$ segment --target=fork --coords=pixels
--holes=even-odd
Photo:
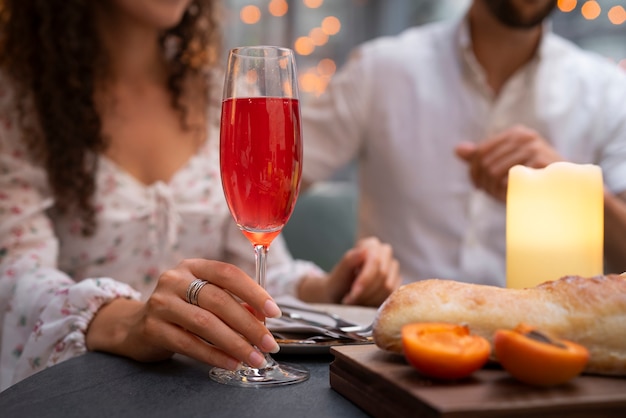
[[[335,321],[335,326],[340,329],[344,327],[363,327],[353,322],[344,319],[337,314],[326,311],[308,307],[304,306],[298,306],[286,304],[278,304],[281,310],[285,309],[289,311],[298,311],[305,312],[327,316]]]
[[[364,325],[358,325],[345,320],[340,320],[349,325],[339,326],[337,325],[333,327],[308,319],[297,313],[289,310],[284,310],[283,315],[284,317],[314,326],[337,332],[338,331],[352,337],[356,336],[361,337],[367,337],[367,334],[371,332],[374,324]],[[303,311],[314,313],[323,312],[312,309],[308,310],[300,309]],[[330,316],[332,314],[326,313]]]
[[[365,330],[369,327],[362,326],[346,327],[340,328],[331,326],[305,318],[301,315],[293,312],[284,311],[283,314],[283,318],[289,321],[297,322],[324,329],[326,335],[340,339],[345,338],[356,341],[365,342],[371,341],[371,333],[363,332],[357,332],[349,330],[344,332],[344,329],[351,328],[358,328],[357,331]]]

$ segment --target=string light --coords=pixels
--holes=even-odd
[[[258,23],[261,17],[261,13],[260,9],[256,6],[252,5],[248,5],[243,7],[240,12],[240,18],[243,23],[248,24],[254,24]]]
[[[303,4],[307,7],[313,9],[319,8],[323,3],[323,0],[303,0]]]
[[[288,9],[288,4],[286,0],[271,0],[268,5],[268,10],[272,16],[279,17],[283,16],[287,13]]]
[[[626,10],[621,6],[613,6],[609,11],[607,15],[610,22],[615,25],[620,25],[626,21]]]
[[[293,48],[296,53],[301,56],[309,56],[313,54],[316,48],[327,44],[330,37],[338,34],[341,30],[341,20],[335,16],[326,16],[321,22],[320,26],[311,28],[307,36],[301,36],[294,41]],[[301,72],[299,79],[301,90],[305,93],[319,95],[325,90],[329,81],[337,69],[337,64],[331,58],[323,58],[315,65]],[[594,20],[601,16],[603,12],[599,1],[595,0],[557,0],[557,7],[560,12],[566,13],[573,12],[580,6],[580,15],[587,20]],[[258,24],[262,17],[261,9],[254,5],[248,5],[241,8],[239,15],[242,22],[249,25]],[[290,3],[286,0],[267,0],[267,10],[271,16],[280,18],[287,15]],[[621,6],[613,6],[606,13],[606,18],[614,25],[621,25],[626,23],[626,9]],[[324,0],[302,0],[303,5],[310,9],[318,9],[324,4]],[[622,59],[617,65],[626,70],[626,59]],[[359,6],[364,6],[368,1],[359,2],[354,0]]]
[[[324,18],[322,22],[321,27],[324,32],[329,35],[336,35],[341,30],[341,25],[340,21],[337,17],[333,16],[329,16]]]
[[[577,0],[558,0],[557,5],[558,8],[563,12],[570,12],[575,9],[577,4]]]
[[[330,77],[335,74],[336,68],[336,63],[332,59],[326,58],[321,60],[320,60],[316,68],[318,73],[321,76],[326,77]]]
[[[313,41],[308,37],[300,37],[295,40],[294,47],[295,52],[299,54],[304,56],[312,54],[315,48]]]
[[[309,36],[311,39],[314,45],[319,46],[321,46],[327,43],[328,41],[329,36],[319,27],[315,27],[309,32]]]
[[[588,0],[582,5],[581,12],[583,17],[588,20],[594,20],[599,16],[601,12],[601,8],[597,1],[593,0]]]

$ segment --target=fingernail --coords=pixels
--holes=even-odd
[[[282,314],[281,310],[280,309],[274,301],[270,299],[269,299],[265,302],[264,309],[264,313],[267,317],[274,318],[279,318]]]
[[[344,297],[342,300],[342,304],[353,304],[355,299],[354,293],[356,292],[351,291],[351,292],[344,296]]]
[[[270,334],[265,334],[267,335],[264,335],[261,341],[261,347],[265,352],[276,353],[278,352],[280,348],[276,341],[275,340]]]
[[[226,369],[231,370],[237,370],[240,366],[241,364],[242,363],[235,359],[230,359],[227,361],[226,368]]]
[[[249,365],[256,368],[262,368],[266,367],[267,363],[264,355],[255,350],[249,355]]]

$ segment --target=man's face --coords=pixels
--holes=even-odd
[[[557,0],[482,0],[487,6],[496,19],[504,25],[513,28],[531,28],[541,24],[546,17],[554,10],[557,4]]]

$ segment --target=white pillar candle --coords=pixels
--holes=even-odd
[[[593,276],[603,273],[603,236],[604,210],[602,173],[600,167],[589,164],[580,165],[566,162],[556,162],[543,169],[534,169],[519,165],[509,170],[506,210],[506,245],[507,287],[514,288],[532,287],[545,281],[554,280],[567,275]]]

